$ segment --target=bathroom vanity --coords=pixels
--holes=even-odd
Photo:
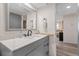
[[[38,34],[34,34],[34,35],[26,37],[17,38],[13,39],[0,41],[0,47],[1,55],[4,56],[48,56],[49,54],[49,37],[46,35]]]

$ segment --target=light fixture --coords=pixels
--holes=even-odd
[[[25,5],[34,10],[36,9],[32,6],[32,5],[28,3],[24,3]]]
[[[70,6],[65,7],[68,8],[68,9],[72,7]]]
[[[76,4],[79,6],[79,3]]]

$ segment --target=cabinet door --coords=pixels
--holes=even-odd
[[[27,55],[30,56],[45,56],[46,55],[44,51],[43,52],[44,48],[44,47],[45,46],[41,45],[40,46],[29,54]]]
[[[49,48],[48,43],[49,45],[48,41],[49,43],[48,38],[49,37],[46,37],[41,40],[41,45],[39,46],[30,53],[29,52],[28,56],[48,56],[48,52]]]
[[[28,56],[48,56],[49,54],[49,47],[42,44],[43,45],[41,45],[35,49],[30,53],[29,52]]]

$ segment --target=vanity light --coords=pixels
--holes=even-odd
[[[36,9],[32,6],[32,5],[28,3],[24,3],[25,5],[34,10]]]
[[[68,8],[68,9],[72,7],[70,6],[65,7]]]
[[[79,2],[77,5],[79,6]]]

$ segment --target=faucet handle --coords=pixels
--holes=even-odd
[[[24,37],[28,36],[25,34],[24,34],[23,33]]]
[[[32,30],[30,30],[30,35],[29,33],[30,37],[32,34]]]

